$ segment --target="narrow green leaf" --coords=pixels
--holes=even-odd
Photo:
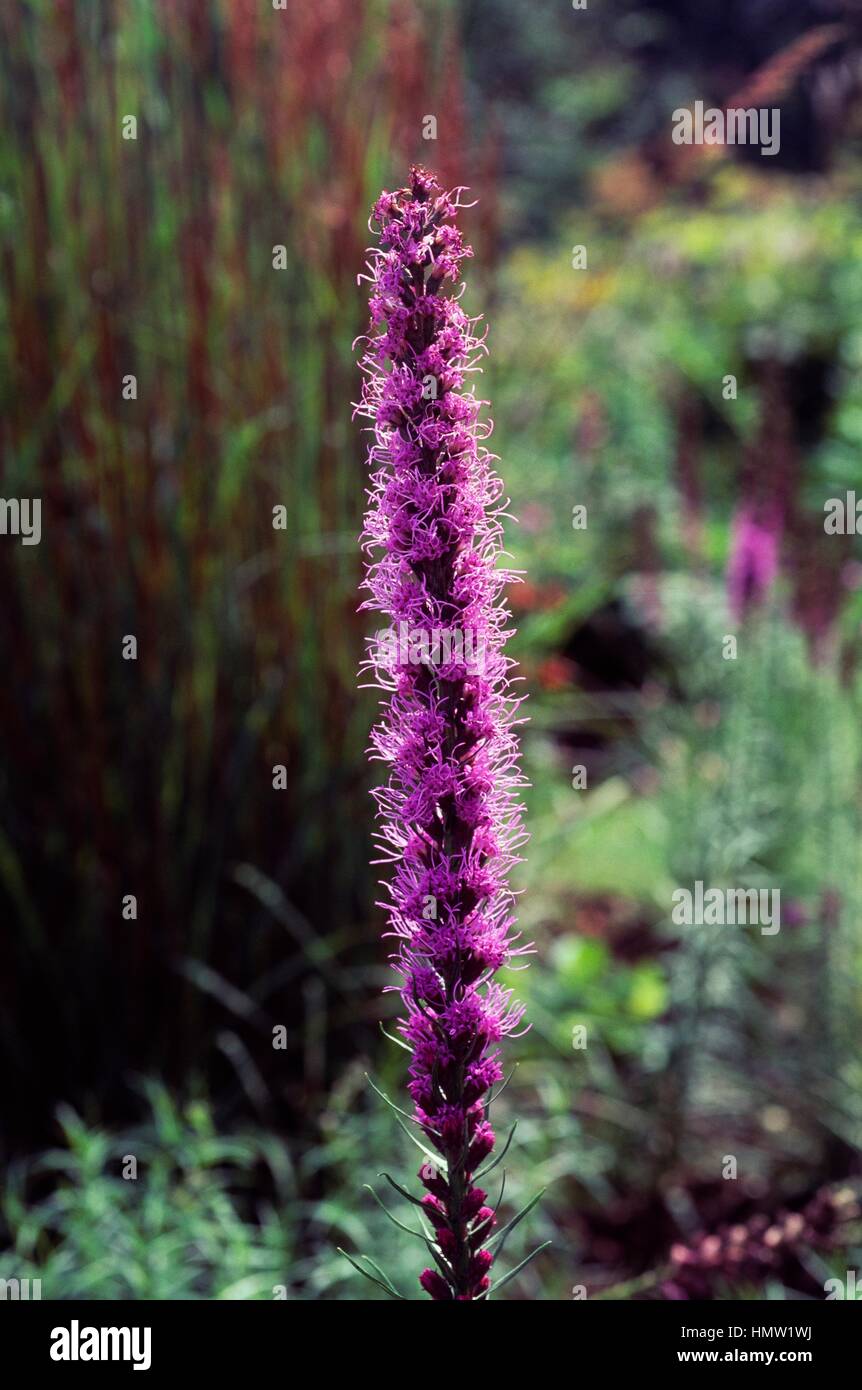
[[[414,1230],[399,1220],[394,1215],[379,1197],[375,1190],[368,1184],[362,1185],[369,1191],[389,1219],[395,1226],[409,1234],[418,1238],[428,1243],[429,1238],[428,1234],[424,1232]]]
[[[509,1084],[517,1069],[518,1063],[515,1063],[511,1071],[502,1083],[496,1092],[491,1095],[485,1104],[485,1110],[486,1118],[490,1111],[490,1107],[503,1092]]]
[[[385,1029],[382,1024],[379,1025],[381,1031],[386,1038],[393,1043],[409,1053],[411,1052],[410,1047],[402,1040],[391,1034]]]
[[[375,1277],[362,1267],[350,1254],[340,1247],[336,1247],[338,1252],[345,1257],[354,1268],[362,1275],[371,1282],[379,1286],[389,1295],[401,1301],[407,1301],[388,1282],[383,1281],[387,1278],[384,1274],[383,1279]]]
[[[533,1208],[543,1196],[546,1189],[542,1189],[503,1227],[491,1236],[487,1243],[487,1249],[498,1240],[500,1244],[497,1254],[497,1258],[501,1254],[505,1240],[510,1233]]]
[[[517,1120],[513,1124],[506,1142],[501,1152],[483,1169],[475,1175],[475,1181],[480,1181],[497,1166],[504,1158],[511,1144],[517,1125]]]
[[[455,1277],[452,1268],[435,1245],[429,1241],[428,1248],[443,1277],[453,1286],[455,1282]]]
[[[548,1240],[534,1250],[514,1268],[493,1285],[484,1295],[480,1295],[481,1298],[488,1299],[492,1294],[497,1292],[502,1288],[522,1270],[534,1258],[546,1248],[553,1243]]]
[[[403,1296],[398,1293],[388,1276],[376,1262],[371,1257],[366,1254],[364,1257],[368,1263],[376,1272],[396,1297],[401,1298],[404,1302]]]
[[[494,1206],[495,1215],[499,1210],[502,1202],[505,1189],[507,1176],[505,1170],[502,1179],[501,1186],[497,1201]]]
[[[393,1188],[409,1201],[414,1204],[421,1207],[421,1201],[414,1196],[387,1173],[384,1170],[377,1175],[388,1181]]]
[[[410,1140],[436,1168],[445,1174],[449,1173],[445,1158],[436,1154],[424,1145],[415,1135],[410,1132],[400,1119],[396,1118],[396,1122]]]
[[[376,1085],[368,1073],[364,1073],[365,1077],[369,1084],[378,1096],[397,1114],[402,1116],[410,1122],[421,1126],[419,1121],[413,1116],[399,1107],[386,1096]]]

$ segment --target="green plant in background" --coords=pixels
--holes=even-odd
[[[179,1104],[160,1084],[145,1084],[148,1114],[139,1126],[115,1133],[87,1123],[67,1107],[58,1116],[62,1145],[9,1169],[0,1201],[0,1279],[42,1279],[42,1299],[275,1299],[356,1298],[355,1277],[335,1249],[342,1242],[375,1249],[397,1283],[408,1284],[415,1273],[415,1253],[373,1203],[356,1203],[357,1173],[374,1173],[394,1162],[391,1117],[382,1106],[366,1115],[356,1114],[356,1096],[368,1088],[359,1066],[353,1066],[330,1095],[321,1116],[317,1142],[294,1147],[258,1130],[226,1135],[217,1131],[209,1105],[200,1100]],[[519,1285],[539,1297],[538,1274],[527,1269]],[[405,1140],[401,1172],[406,1180],[413,1151]],[[370,1285],[365,1297],[379,1296]]]
[[[554,968],[537,970],[522,986],[535,1026],[513,1086],[519,1108],[539,1091],[553,1119],[533,1158],[540,1164],[563,1145],[555,1220],[572,1228],[573,1263],[599,1284],[622,1266],[638,1272],[679,1234],[692,1234],[736,1203],[775,1204],[828,1174],[851,1172],[862,1136],[853,1032],[858,1028],[862,955],[859,933],[859,692],[854,670],[860,603],[851,538],[824,546],[823,502],[846,489],[858,380],[853,371],[861,307],[848,275],[861,244],[858,217],[846,202],[725,168],[697,212],[664,205],[621,229],[579,215],[577,240],[591,246],[588,273],[570,268],[570,233],[553,248],[520,248],[502,269],[503,294],[496,315],[491,389],[501,405],[498,439],[520,525],[512,549],[532,581],[520,604],[517,649],[533,687],[527,752],[533,846],[524,874],[526,921]],[[671,891],[696,881],[780,888],[787,920],[776,937],[671,927]],[[736,508],[745,497],[780,499],[780,570],[761,612],[732,613],[725,577]],[[740,1183],[722,1181],[722,1157],[738,1160]],[[738,660],[721,658],[726,633],[738,636]],[[572,785],[573,764],[589,766],[589,785]],[[522,345],[518,328],[528,314],[537,331]],[[526,348],[528,390],[513,364]],[[587,527],[573,528],[574,506],[586,507]]]
[[[355,610],[362,465],[347,406],[358,385],[350,346],[363,320],[355,276],[363,260],[371,193],[420,143],[422,103],[457,96],[459,71],[450,43],[450,6],[370,0],[276,10],[249,0],[119,6],[15,0],[0,18],[0,395],[4,491],[42,500],[42,546],[2,548],[0,641],[17,655],[0,695],[0,905],[20,924],[7,968],[18,1017],[4,1012],[0,1040],[18,1095],[20,1141],[44,1134],[53,1103],[98,1090],[107,1109],[128,1114],[125,1072],[158,1068],[178,1083],[194,1068],[222,1069],[210,1043],[225,1016],[214,990],[197,989],[207,969],[240,993],[266,985],[293,1037],[301,1030],[303,989],[276,994],[282,977],[329,992],[296,940],[296,924],[361,961],[371,886],[358,826],[369,818],[361,750],[371,711],[353,690],[364,628]],[[330,1000],[331,1044],[349,1054],[360,1018]],[[247,883],[250,873],[275,883],[292,925],[290,936]],[[258,1070],[286,1060],[233,1017]],[[419,54],[427,83],[420,93],[409,80]],[[67,1040],[58,1054],[40,1014]],[[453,149],[462,141],[454,114],[446,128]],[[136,660],[123,659],[127,637],[137,639]]]
[[[218,1136],[207,1106],[197,1101],[181,1108],[162,1087],[148,1086],[151,1120],[140,1128],[116,1136],[89,1125],[67,1107],[59,1116],[64,1145],[12,1170],[3,1198],[2,1215],[9,1244],[0,1257],[0,1278],[42,1278],[42,1299],[272,1299],[291,1282],[296,1232],[291,1220],[294,1177],[281,1145],[262,1135]],[[268,1201],[253,1196],[260,1187],[260,1168],[265,1170],[271,1195]]]

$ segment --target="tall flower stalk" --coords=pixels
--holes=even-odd
[[[366,665],[387,696],[382,717],[372,733],[372,755],[388,765],[388,780],[376,792],[382,862],[393,865],[386,904],[404,1013],[398,1027],[411,1053],[409,1089],[414,1105],[413,1117],[432,1157],[420,1167],[426,1232],[435,1267],[423,1270],[419,1283],[433,1299],[470,1301],[488,1294],[496,1215],[480,1183],[496,1141],[488,1116],[490,1090],[502,1080],[498,1043],[518,1026],[523,1010],[492,976],[502,965],[529,948],[515,945],[513,896],[506,877],[524,840],[516,734],[520,700],[510,692],[511,659],[504,654],[509,616],[501,592],[514,575],[501,566],[503,489],[484,443],[492,427],[479,419],[484,404],[466,384],[486,346],[448,285],[460,280],[461,262],[472,253],[455,224],[462,190],[445,194],[431,174],[413,167],[408,188],[380,195],[370,225],[380,240],[369,259],[371,328],[362,342],[363,390],[357,412],[372,420],[370,503],[363,536],[370,596],[361,606],[386,614],[392,625],[372,639]]]

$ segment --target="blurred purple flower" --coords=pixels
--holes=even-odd
[[[405,1015],[398,1026],[412,1053],[409,1086],[416,1120],[442,1161],[423,1164],[419,1176],[428,1192],[421,1205],[434,1233],[435,1270],[424,1270],[419,1282],[434,1300],[470,1301],[487,1291],[492,1254],[484,1248],[496,1219],[474,1177],[496,1142],[486,1110],[488,1089],[502,1078],[497,1044],[518,1025],[523,1011],[491,976],[515,953],[513,898],[506,876],[524,842],[516,725],[519,702],[510,692],[504,587],[514,576],[501,565],[503,490],[483,441],[491,430],[478,419],[482,404],[464,384],[486,347],[456,297],[440,293],[445,281],[459,281],[461,260],[472,254],[454,223],[462,190],[443,194],[432,175],[414,167],[408,188],[381,195],[372,213],[380,239],[369,260],[371,324],[360,364],[365,376],[358,412],[372,420],[370,503],[362,540],[368,559],[365,608],[385,613],[396,631],[428,636],[443,631],[464,638],[435,661],[433,641],[407,650],[402,642],[372,639],[365,666],[388,696],[382,718],[372,733],[372,755],[389,766],[388,780],[376,791],[383,862],[394,866],[386,903]],[[481,662],[464,660],[464,651],[481,652]]]
[[[727,574],[728,599],[731,611],[736,619],[742,618],[765,599],[774,581],[778,571],[781,525],[777,507],[758,512],[750,503],[743,503],[735,514],[732,530],[731,551]]]

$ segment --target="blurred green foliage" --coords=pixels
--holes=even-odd
[[[292,1177],[283,1147],[270,1138],[218,1136],[206,1105],[196,1102],[180,1109],[163,1088],[150,1086],[151,1121],[139,1129],[116,1136],[86,1125],[68,1108],[59,1115],[64,1145],[12,1170],[4,1197],[3,1218],[11,1243],[0,1259],[3,1278],[41,1278],[43,1299],[108,1299],[273,1298],[275,1285],[287,1283],[294,1253],[291,1207]],[[268,1205],[261,1203],[250,1220],[248,1195],[258,1165],[265,1166],[275,1199]],[[32,1188],[47,1185],[50,1195],[32,1201]],[[131,1155],[140,1167],[131,1177],[128,1160]]]

